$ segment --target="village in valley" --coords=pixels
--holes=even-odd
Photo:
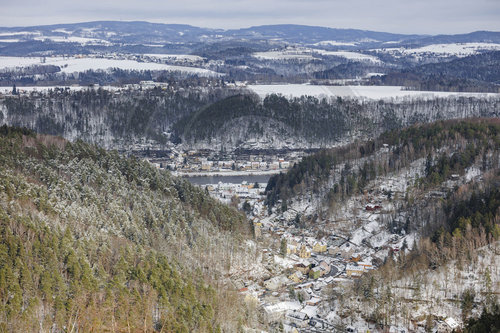
[[[335,296],[341,294],[366,273],[379,267],[390,257],[397,257],[399,252],[410,250],[417,240],[416,234],[406,234],[404,230],[387,228],[389,220],[400,221],[405,219],[404,214],[396,213],[409,188],[418,177],[423,174],[424,160],[418,160],[409,169],[385,177],[372,184],[363,194],[350,198],[334,217],[325,218],[316,216],[313,224],[306,225],[321,209],[320,199],[316,197],[301,198],[287,204],[280,201],[273,209],[266,206],[265,191],[268,177],[281,173],[285,173],[304,157],[319,149],[292,149],[293,143],[285,143],[282,149],[266,149],[265,143],[250,140],[231,151],[208,149],[186,149],[169,141],[161,147],[145,143],[136,143],[129,146],[128,153],[147,160],[157,168],[171,171],[173,175],[184,177],[203,188],[213,198],[244,211],[253,225],[256,247],[260,252],[262,270],[255,274],[234,274],[231,278],[232,283],[248,304],[254,304],[270,323],[285,332],[319,332],[339,330],[338,323],[343,323],[343,328],[350,332],[362,332],[375,329],[375,325],[367,322],[352,322],[352,316],[343,316]],[[139,84],[113,89],[115,95],[126,89],[168,89],[168,84],[142,80]],[[436,324],[440,332],[449,332],[460,326],[450,310]],[[458,175],[453,175],[447,183],[451,189],[460,180]],[[19,89],[17,94],[37,94],[37,89]],[[481,174],[473,169],[466,175],[467,181]],[[196,178],[211,178],[221,179],[216,182],[197,182]],[[240,177],[245,180],[237,182],[223,181],[227,177]],[[444,192],[437,191],[429,194],[433,198],[444,197]],[[384,144],[378,155],[387,154],[391,148]],[[395,326],[393,332],[407,332]],[[11,96],[10,88],[3,96]]]
[[[304,214],[310,213],[314,207],[314,201],[308,204],[298,203],[287,208],[280,204],[278,208],[269,209],[265,204],[265,194],[266,182],[248,182],[234,183],[218,181],[218,183],[201,185],[212,197],[243,210],[253,223],[255,239],[261,250],[262,263],[266,272],[252,277],[234,275],[231,279],[236,289],[244,295],[247,302],[254,303],[262,310],[269,322],[282,323],[284,331],[291,332],[297,329],[315,331],[333,330],[336,313],[331,294],[383,263],[387,256],[407,248],[408,241],[413,241],[413,236],[388,233],[379,220],[394,207],[385,189],[375,189],[369,197],[348,204],[353,206],[348,215],[360,227],[354,230],[347,228],[343,233],[341,226],[346,222],[346,216],[340,217],[338,221],[324,221],[313,228],[305,228]],[[263,175],[270,175],[285,171],[305,155],[303,151],[287,151],[269,155],[255,154],[230,155],[208,150],[179,151],[174,148],[167,154],[147,159],[158,168],[173,170],[176,175],[190,176],[190,180],[205,176]]]
[[[92,1],[4,1],[0,29],[0,332],[62,332],[415,333],[500,333],[500,24],[500,1],[390,1],[354,3],[289,1]]]
[[[241,280],[236,282],[236,286],[241,293],[245,294],[247,301],[253,301],[260,305],[269,321],[282,321],[284,331],[289,332],[317,331],[334,330],[332,323],[336,318],[335,305],[332,296],[336,289],[343,289],[346,284],[351,284],[357,278],[381,264],[389,252],[398,252],[404,243],[404,237],[394,235],[387,237],[382,230],[377,230],[377,218],[384,207],[367,205],[364,209],[363,216],[371,220],[371,229],[361,228],[355,232],[353,238],[342,234],[326,234],[316,229],[305,229],[301,224],[301,214],[292,210],[276,213],[260,218],[256,216],[253,219],[256,238],[263,244],[270,245],[263,249],[263,261],[271,275],[261,283]],[[368,232],[372,233],[376,247],[361,241],[360,233]],[[253,204],[254,213],[265,215],[264,208],[258,201]]]
[[[173,171],[175,175],[182,176],[207,176],[220,175],[225,176],[248,175],[272,175],[280,172],[284,172],[300,159],[305,153],[302,151],[284,151],[259,154],[254,154],[246,152],[232,153],[217,152],[209,149],[201,150],[190,150],[184,151],[179,149],[172,145],[168,151],[156,152],[147,152],[147,155],[154,155],[159,153],[160,156],[149,158],[149,161],[159,168],[165,169]]]
[[[391,174],[373,183],[362,195],[354,196],[346,202],[334,219],[322,220],[319,216],[313,225],[305,226],[305,215],[319,210],[318,198],[303,198],[292,203],[288,206],[281,203],[271,209],[265,205],[265,183],[243,181],[239,184],[226,183],[202,185],[212,197],[243,210],[253,223],[257,247],[261,252],[262,271],[250,275],[237,272],[230,277],[234,286],[245,298],[246,302],[253,304],[263,313],[267,321],[273,323],[285,332],[321,332],[338,330],[338,323],[342,322],[344,328],[351,332],[362,332],[375,329],[374,325],[367,322],[352,322],[352,317],[343,316],[335,295],[341,294],[361,276],[383,264],[390,257],[396,257],[400,251],[409,251],[417,239],[415,233],[406,234],[404,230],[387,229],[388,220],[404,220],[404,213],[395,213],[408,189],[423,171],[425,160],[419,160],[397,174]],[[436,325],[441,326],[440,332],[449,332],[458,325],[450,309]],[[461,182],[480,176],[473,167],[464,178],[454,174],[446,186],[451,188]],[[442,197],[445,193],[436,192],[429,195],[434,198]],[[380,154],[385,154],[391,148],[384,145]],[[407,332],[403,329],[393,326],[393,332]],[[211,172],[200,165],[200,174]],[[211,163],[210,167],[218,167],[219,163]],[[250,163],[257,167],[262,164]],[[275,165],[283,166],[280,162]]]

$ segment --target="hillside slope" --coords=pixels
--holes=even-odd
[[[321,296],[328,304],[319,307],[318,320],[325,319],[340,330],[349,329],[391,331],[432,331],[450,316],[463,328],[474,325],[496,325],[490,316],[498,315],[498,292],[500,285],[498,271],[500,228],[500,127],[498,119],[443,120],[432,124],[421,124],[384,133],[374,140],[357,142],[341,147],[323,150],[304,158],[285,174],[275,175],[270,179],[266,188],[269,220],[275,229],[285,228],[285,242],[294,237],[321,239],[329,245],[329,255],[326,259],[318,254],[315,259],[332,260],[345,270]],[[352,271],[356,269],[363,272],[354,279]],[[482,311],[484,323],[476,322]],[[362,268],[368,263],[371,269]]]
[[[0,133],[0,327],[7,331],[30,331],[39,329],[93,331],[154,330],[190,332],[234,331],[246,322],[242,305],[233,292],[226,288],[222,275],[241,266],[251,267],[255,253],[250,253],[238,244],[251,235],[246,217],[236,211],[215,201],[185,181],[171,177],[168,173],[159,171],[145,162],[121,157],[117,154],[80,142],[70,143],[60,138],[35,134],[28,130],[20,130],[2,126]]]
[[[431,122],[442,119],[478,117],[496,117],[500,116],[499,98],[495,96],[477,97],[416,98],[385,100],[362,100],[351,98],[319,98],[305,96],[293,98],[272,94],[261,99],[247,89],[212,86],[213,82],[208,82],[208,87],[195,87],[188,82],[183,82],[161,89],[108,91],[104,89],[75,91],[58,89],[17,96],[8,96],[0,100],[0,124],[30,128],[40,133],[60,135],[69,140],[81,139],[108,148],[128,150],[136,144],[166,147],[168,142],[182,143],[185,149],[205,148],[229,150],[246,147],[248,142],[256,142],[260,148],[315,148],[332,146],[359,138],[375,137],[385,130],[405,127],[417,123]]]
[[[446,62],[427,64],[403,70],[400,72],[391,72],[384,76],[372,78],[370,82],[374,84],[397,85],[403,85],[413,89],[420,90],[472,91],[494,92],[498,92],[500,87],[500,52],[496,51],[471,56]]]

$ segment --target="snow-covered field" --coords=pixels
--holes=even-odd
[[[322,55],[329,56],[334,56],[341,57],[345,58],[349,60],[360,61],[367,61],[375,63],[381,63],[381,62],[377,57],[356,52],[342,51],[330,51],[315,49],[314,52],[316,52]]]
[[[81,43],[79,44],[86,45],[111,45],[111,43],[105,40],[99,39],[82,37],[72,36],[40,36],[33,39],[42,41],[46,40],[50,40],[54,42]]]
[[[381,63],[381,61],[375,56],[363,54],[358,52],[342,51],[329,51],[321,49],[297,47],[288,49],[262,52],[257,52],[253,54],[254,57],[263,60],[311,60],[315,59],[314,54],[318,54],[326,56],[335,56],[345,58],[349,60],[362,61],[368,61],[376,63]]]
[[[201,57],[196,55],[180,54],[144,54],[144,56],[161,59],[177,60],[198,61],[202,61],[205,59]]]
[[[258,59],[267,60],[310,60],[314,59],[312,55],[302,50],[294,50],[292,51],[288,50],[283,51],[277,51],[257,52],[252,55]]]
[[[41,65],[42,61],[40,57],[10,57],[6,56],[4,57],[0,57],[0,67],[1,69],[5,68],[24,67],[32,65]]]
[[[201,68],[169,65],[156,63],[138,62],[133,60],[117,59],[97,58],[85,57],[87,58],[61,57],[47,57],[44,64],[40,57],[0,57],[0,70],[8,68],[25,67],[32,65],[52,65],[59,66],[62,72],[68,73],[81,72],[88,70],[105,70],[111,68],[118,68],[124,70],[158,70],[175,71],[206,76],[218,76],[219,74],[213,71]]]
[[[59,35],[49,36],[42,36],[41,33],[36,31],[32,32],[6,32],[0,33],[0,37],[14,37],[19,36],[26,40],[33,38],[34,40],[41,41],[49,40],[54,42],[73,43],[78,43],[84,45],[111,45],[112,43],[102,39],[75,36],[71,36],[71,32],[67,31],[63,29],[56,29],[52,32],[59,33],[63,33],[67,35],[63,36]],[[20,42],[22,39],[2,39],[2,42]]]
[[[452,43],[448,44],[436,44],[428,45],[423,47],[415,48],[389,48],[382,50],[379,49],[374,51],[384,52],[394,54],[400,53],[406,55],[412,55],[419,56],[425,54],[432,54],[438,56],[449,56],[451,55],[463,57],[475,54],[482,50],[486,50],[491,51],[500,50],[500,44],[492,43]]]
[[[311,45],[318,46],[355,46],[359,43],[353,42],[342,42],[330,40],[325,40]]]
[[[386,99],[395,98],[399,99],[420,97],[418,98],[428,98],[457,96],[480,97],[490,96],[495,97],[500,97],[499,93],[467,93],[445,92],[413,91],[404,90],[399,86],[329,86],[319,85],[297,84],[278,84],[276,85],[248,85],[247,88],[251,90],[263,98],[268,95],[273,93],[282,95],[288,97],[299,97],[305,95],[317,97],[346,97],[357,98],[380,99]]]
[[[15,36],[32,35],[40,35],[40,32],[35,32],[21,31],[19,32],[2,32],[1,31],[0,36]]]

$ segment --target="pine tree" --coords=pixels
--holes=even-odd
[[[280,255],[283,257],[285,257],[287,253],[287,242],[286,238],[282,238],[281,240],[280,249]]]

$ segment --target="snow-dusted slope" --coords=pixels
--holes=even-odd
[[[25,67],[35,65],[52,65],[60,67],[62,72],[68,73],[79,72],[83,72],[89,70],[106,70],[112,68],[118,68],[124,70],[142,70],[175,71],[206,76],[218,76],[219,74],[213,71],[201,68],[193,67],[179,66],[150,62],[139,62],[134,60],[105,58],[87,57],[0,57],[0,71],[13,68]]]
[[[271,94],[280,94],[287,97],[299,97],[304,95],[318,97],[346,97],[376,99],[386,99],[397,98],[401,99],[410,98],[430,98],[455,96],[474,97],[482,97],[486,96],[495,97],[500,97],[500,94],[491,93],[441,92],[417,91],[404,90],[402,86],[330,86],[320,85],[298,84],[278,84],[274,85],[248,85],[247,87],[262,97]]]
[[[274,50],[263,52],[259,52],[253,53],[253,56],[258,59],[265,60],[302,60],[300,61],[318,59],[318,55],[327,56],[334,56],[344,58],[348,60],[356,61],[369,62],[379,64],[383,63],[376,56],[364,54],[363,53],[347,51],[331,51],[315,48],[298,47],[296,48],[289,48],[281,50]],[[350,43],[346,43],[345,45],[350,45]]]
[[[450,43],[448,44],[433,44],[416,48],[396,48],[378,49],[374,51],[385,53],[389,53],[395,56],[402,55],[411,55],[416,57],[426,55],[431,55],[441,57],[456,56],[463,57],[479,53],[481,51],[496,51],[500,50],[500,44],[494,43]]]

